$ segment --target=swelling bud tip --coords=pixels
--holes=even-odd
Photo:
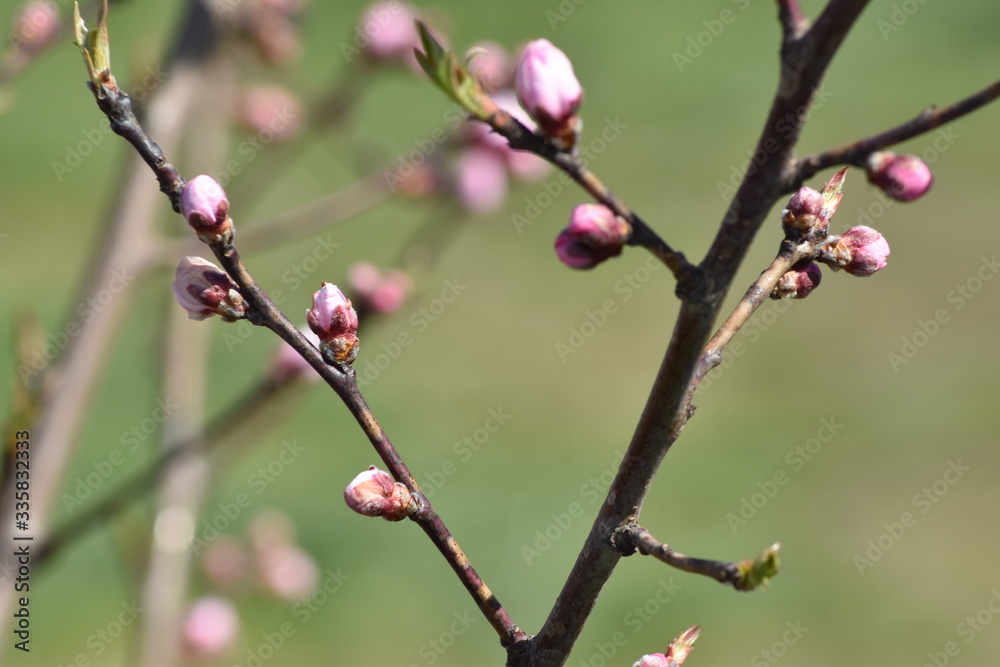
[[[582,88],[574,73],[572,65],[568,57],[548,40],[540,39],[529,43],[522,52],[515,74],[515,88],[522,106],[538,123],[543,134],[561,141],[566,148],[574,145],[579,123],[575,115],[582,100]]]
[[[352,363],[357,355],[359,343],[356,335],[358,327],[358,316],[351,303],[335,285],[324,282],[321,287],[313,296],[313,307],[306,312],[307,325],[320,338],[320,350],[327,363]]]
[[[416,509],[416,504],[405,486],[397,482],[386,472],[373,466],[360,474],[345,488],[344,497],[349,508],[362,515],[374,517],[379,516],[390,521],[398,521],[413,513]]]
[[[201,239],[207,243],[232,240],[232,223],[228,215],[229,203],[223,188],[212,178],[206,175],[200,175],[187,182],[181,195],[181,213],[190,226],[196,231]]]
[[[220,315],[224,321],[233,322],[246,317],[249,307],[238,290],[238,286],[227,274],[214,264],[202,258],[189,256],[182,259],[177,268],[172,288],[177,301],[188,313],[190,319],[203,320],[213,315]]]

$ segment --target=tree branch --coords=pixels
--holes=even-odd
[[[918,136],[975,111],[1000,97],[1000,80],[984,89],[947,107],[939,109],[931,106],[909,121],[886,131],[841,147],[802,158],[796,164],[795,183],[800,183],[826,168],[847,164],[864,167],[867,157],[872,153]]]
[[[741,591],[752,591],[765,587],[769,579],[775,575],[779,569],[777,554],[780,545],[776,544],[764,550],[756,560],[744,560],[737,563],[730,563],[689,557],[674,550],[668,544],[657,541],[644,527],[633,524],[622,528],[615,536],[616,544],[625,549],[636,549],[640,554],[652,556],[672,567],[685,572],[706,576]]]

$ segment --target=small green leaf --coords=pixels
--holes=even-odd
[[[766,587],[770,580],[780,572],[780,562],[778,556],[780,548],[780,543],[775,543],[761,552],[754,561],[744,560],[737,565],[741,576],[740,590],[750,591]]]
[[[417,26],[424,52],[415,51],[418,62],[432,81],[452,99],[480,120],[487,121],[491,114],[492,104],[486,105],[488,98],[476,78],[470,75],[464,65],[460,63],[453,53],[444,49],[422,22],[416,21]]]

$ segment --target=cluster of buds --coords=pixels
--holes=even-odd
[[[700,633],[700,628],[696,624],[671,641],[665,652],[644,655],[631,667],[679,667],[684,663],[691,651]]]
[[[320,290],[313,294],[313,307],[306,312],[307,324],[320,340],[319,349],[328,364],[349,364],[353,362],[358,352],[359,341],[357,337],[358,317],[351,303],[337,287],[330,283],[323,283]]]
[[[381,271],[373,264],[366,262],[358,262],[348,269],[348,282],[359,317],[363,317],[365,313],[389,314],[398,310],[404,303],[412,288],[411,280],[405,272],[398,270]]]
[[[180,197],[181,213],[190,226],[195,230],[201,240],[207,243],[231,243],[234,233],[232,221],[228,214],[229,204],[226,194],[220,184],[208,175],[200,175],[187,182]]]
[[[555,241],[555,250],[560,260],[569,267],[577,269],[589,269],[612,257],[619,255],[631,232],[630,225],[616,216],[609,208],[601,204],[588,203],[579,205],[572,211],[570,225],[561,231]]]
[[[556,140],[565,148],[570,148],[574,145],[582,123],[576,114],[582,101],[582,88],[575,75],[572,64],[567,56],[546,39],[531,41],[524,49],[515,72],[515,87],[522,106],[537,121],[542,133]]]
[[[918,157],[911,155],[900,155],[887,151],[881,151],[870,154],[866,166],[869,181],[881,189],[892,198],[904,202],[912,201],[924,195],[930,188],[933,182],[933,175],[928,166]]]
[[[382,517],[389,521],[398,521],[412,514],[417,508],[417,504],[405,486],[397,482],[386,472],[372,466],[369,469],[357,475],[347,487],[344,493],[345,501],[349,508],[362,515],[374,517]]]
[[[200,569],[207,583],[219,591],[245,590],[249,587],[283,602],[295,602],[313,593],[321,580],[319,569],[313,557],[295,541],[295,525],[288,516],[276,510],[267,510],[256,515],[247,525],[244,538],[231,535],[221,535],[204,550],[199,561]]]
[[[781,217],[787,240],[797,243],[805,241],[814,245],[816,260],[826,264],[835,270],[842,269],[854,276],[868,276],[885,267],[890,250],[883,236],[869,227],[857,226],[838,236],[828,236],[829,223],[836,211],[843,196],[844,177],[846,173],[845,167],[836,174],[821,192],[804,186],[791,197]],[[805,298],[819,285],[822,275],[820,267],[809,258],[797,264],[780,278],[770,296],[775,299],[788,298]]]
[[[177,268],[172,288],[177,301],[188,313],[190,319],[203,320],[213,315],[220,315],[224,321],[232,322],[246,317],[249,307],[235,283],[228,274],[212,263],[202,258],[189,256],[182,259]]]

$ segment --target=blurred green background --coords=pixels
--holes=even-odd
[[[688,665],[1000,665],[998,490],[998,312],[996,179],[1000,107],[993,106],[901,148],[932,160],[936,184],[921,202],[885,206],[860,173],[852,170],[833,232],[866,223],[884,232],[893,250],[888,269],[867,280],[831,272],[809,300],[765,307],[739,339],[745,352],[705,384],[695,416],[667,458],[643,510],[642,524],[685,554],[728,560],[747,557],[780,540],[784,571],[767,590],[746,595],[640,557],[624,559],[608,584],[568,665],[628,665],[695,623],[703,632]],[[543,183],[516,186],[499,212],[465,221],[403,310],[364,331],[359,371],[403,331],[415,340],[364,392],[376,414],[421,483],[437,479],[449,460],[457,472],[434,486],[434,504],[476,567],[525,632],[539,629],[585,537],[618,456],[627,447],[678,309],[669,274],[645,271],[647,255],[635,249],[591,272],[570,272],[554,258],[551,241],[583,194],[568,188],[521,234],[511,220],[544,190]],[[545,36],[569,54],[584,88],[585,143],[614,118],[628,127],[592,164],[596,172],[674,246],[700,260],[726,207],[718,189],[753,147],[775,87],[779,33],[773,1],[745,0],[677,3],[511,2],[503,5],[443,0],[430,7],[459,49],[486,38],[509,46]],[[239,664],[286,620],[296,632],[266,665],[497,665],[505,659],[494,634],[423,534],[412,525],[362,519],[344,507],[340,489],[377,458],[333,393],[317,385],[212,487],[206,516],[248,488],[248,477],[292,438],[307,448],[233,525],[235,534],[258,509],[279,508],[296,520],[300,541],[321,565],[350,578],[305,624],[285,605],[252,598],[241,603],[242,645],[224,664]],[[60,330],[127,149],[111,136],[60,182],[51,167],[103,120],[86,88],[78,51],[68,44],[55,48],[12,84],[0,124],[2,348],[12,350],[11,315],[33,307],[48,330]],[[871,2],[823,84],[828,99],[813,115],[802,139],[802,153],[841,145],[911,118],[928,104],[949,104],[997,79],[999,4],[988,0],[953,3]],[[135,627],[98,656],[88,640],[137,594],[134,542],[150,516],[148,502],[111,528],[95,531],[35,576],[31,656],[3,649],[14,664],[68,664],[81,652],[99,665],[128,665]],[[440,92],[411,74],[399,71],[373,79],[349,128],[317,140],[301,161],[270,175],[277,183],[250,211],[233,202],[237,224],[307,201],[355,179],[359,149],[375,144],[388,155],[404,154],[439,125],[448,103]],[[120,446],[121,435],[150,415],[160,394],[153,355],[166,308],[174,307],[166,273],[142,286],[80,441],[67,486]],[[435,206],[400,199],[331,230],[339,249],[312,279],[337,281],[354,260],[389,263]],[[351,39],[363,2],[312,3],[305,26],[305,55],[288,84],[304,96],[321,91],[347,67],[340,44]],[[132,0],[112,10],[112,54],[119,73],[152,62],[168,47],[180,4]],[[275,344],[260,332],[230,353],[223,339],[228,327],[212,319],[211,411],[220,411],[261,373]],[[314,251],[313,237],[245,257],[264,286],[280,286],[283,273]],[[776,210],[740,272],[731,302],[770,261],[781,234]],[[576,352],[561,359],[557,349],[609,298],[618,308]],[[437,297],[448,279],[468,288],[423,331],[410,317]],[[788,479],[743,525],[726,520],[781,470]],[[94,495],[109,493],[155,455],[155,437],[134,453]],[[475,452],[454,447],[484,425],[492,408],[510,416]],[[805,459],[795,449],[813,445],[824,419],[843,427]],[[905,339],[923,345],[906,363],[892,367],[888,354],[901,354]],[[284,308],[297,319],[310,303],[304,288]],[[940,308],[948,317],[931,338],[918,333]],[[583,505],[584,516],[560,527],[556,520],[573,502]],[[907,511],[917,521],[894,538],[888,529]],[[12,377],[14,360],[4,353],[0,373]],[[944,475],[957,462],[969,469],[957,477]],[[0,12],[1,25],[15,10],[8,0]],[[676,52],[698,55],[678,68]],[[804,2],[810,16],[824,3]],[[857,557],[873,558],[860,574]]]

